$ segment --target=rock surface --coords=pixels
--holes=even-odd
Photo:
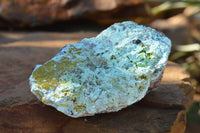
[[[67,43],[74,43],[81,40],[82,38],[94,36],[96,33],[48,33],[34,32],[36,33],[10,33],[0,32],[0,63],[1,72],[0,77],[0,131],[8,133],[19,132],[24,132],[28,133],[37,132],[44,132],[48,133],[57,132],[91,133],[96,132],[103,132],[107,133],[114,132],[128,133],[137,132],[153,132],[157,133],[164,132],[184,132],[186,124],[186,110],[192,100],[192,89],[188,79],[189,76],[182,67],[174,63],[169,62],[164,72],[162,82],[158,89],[149,93],[142,101],[116,113],[102,114],[90,117],[73,119],[57,111],[54,108],[44,105],[31,94],[27,79],[31,73],[35,65],[39,63],[43,63],[58,52],[60,47],[62,47]],[[75,34],[77,38],[73,38]]]
[[[150,85],[159,80],[165,67],[171,48],[171,42],[167,37],[153,29],[140,25],[138,25],[130,21],[119,23],[117,23],[104,30],[96,37],[83,40],[76,44],[69,44],[62,48],[56,56],[42,65],[37,65],[29,79],[32,93],[45,104],[53,106],[58,110],[69,116],[74,117],[90,116],[98,113],[113,112],[120,110],[140,100],[145,96]]]
[[[95,20],[101,20],[107,18],[115,18],[119,17],[121,18],[130,17],[138,15],[144,14],[144,6],[140,7],[142,6],[138,5],[145,2],[142,0],[133,0],[105,0],[16,0],[0,0],[0,20],[1,18],[0,26],[2,27],[6,25],[17,27],[37,26],[40,25],[50,24],[57,21],[62,21],[80,18],[85,18]]]
[[[178,14],[178,15],[171,17],[167,19],[159,19],[154,21],[150,24],[151,26],[152,27],[160,31],[161,31],[167,36],[171,39],[174,45],[178,44],[178,45],[182,44],[186,44],[190,43],[189,40],[191,40],[192,36],[191,38],[190,28],[191,26],[189,25],[192,25],[189,19],[183,14]]]

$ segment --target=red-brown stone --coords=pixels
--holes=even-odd
[[[0,18],[1,22],[0,25],[1,27],[5,26],[24,27],[29,27],[41,25],[50,24],[57,21],[63,21],[75,19],[79,18],[83,18],[93,20],[100,20],[110,18],[108,19],[122,18],[136,16],[145,14],[144,6],[139,5],[144,3],[144,0],[125,0],[127,1],[121,0],[8,0],[0,0]]]

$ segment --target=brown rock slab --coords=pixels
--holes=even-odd
[[[190,31],[191,26],[190,25],[191,21],[188,17],[183,14],[180,14],[173,16],[167,19],[158,19],[154,21],[150,24],[150,26],[161,31],[168,37],[171,39],[173,45],[175,45],[186,44],[191,43],[191,39],[192,37]]]
[[[23,27],[29,27],[41,25],[50,24],[57,21],[62,21],[71,20],[79,18],[84,18],[96,20],[99,20],[107,18],[113,19],[118,17],[119,18],[126,18],[131,17],[136,15],[147,14],[145,11],[144,5],[142,6],[138,5],[144,3],[144,0],[129,0],[123,1],[125,0],[91,0],[27,0],[0,0],[0,20],[2,20],[0,23],[0,27],[6,26]]]
[[[143,100],[124,109],[118,112],[96,115],[91,117],[87,117],[75,119],[66,116],[52,107],[44,105],[31,94],[28,82],[28,78],[36,64],[43,63],[55,55],[61,47],[68,43],[75,42],[85,37],[95,36],[93,35],[97,33],[41,33],[43,32],[35,33],[7,33],[1,32],[0,37],[3,36],[0,46],[0,116],[0,131],[4,133],[22,132],[31,133],[56,133],[54,132],[63,133],[71,132],[76,133],[91,133],[95,132],[100,133],[144,133],[149,132],[158,133],[162,132],[181,133],[185,131],[186,121],[186,111],[192,100],[193,89],[190,84],[189,80],[189,76],[182,67],[174,63],[169,62],[164,72],[162,81],[159,87],[155,90],[148,93]],[[73,39],[75,35],[77,38]]]
[[[189,76],[185,69],[179,65],[171,62],[168,62],[167,66],[164,71],[163,77],[161,83],[161,84],[156,90],[149,93],[143,100],[144,103],[150,103],[151,106],[156,106],[166,108],[178,108],[182,109],[186,108],[188,109],[192,101],[193,97],[193,87],[191,86]]]

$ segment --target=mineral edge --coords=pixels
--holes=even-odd
[[[96,37],[87,39],[86,38],[76,44],[69,44],[62,48],[56,56],[42,65],[37,65],[33,71],[29,79],[30,80],[31,92],[40,100],[45,104],[53,106],[58,110],[71,117],[78,118],[76,117],[90,116],[98,113],[113,112],[120,110],[142,99],[146,94],[150,85],[150,83],[156,81],[161,76],[166,64],[171,48],[171,42],[167,37],[153,29],[140,25],[138,25],[130,21],[114,24],[103,31]]]

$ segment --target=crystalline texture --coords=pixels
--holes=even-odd
[[[74,117],[90,116],[97,113],[112,112],[117,111],[130,105],[142,99],[146,94],[151,83],[156,82],[161,76],[167,61],[171,46],[171,41],[162,34],[151,28],[136,24],[128,20],[127,22],[117,23],[111,26],[102,32],[97,37],[86,39],[84,39],[76,44],[69,44],[62,48],[56,56],[42,65],[37,65],[30,77],[30,84],[32,93],[37,96],[37,98],[46,104],[54,107],[58,110],[69,116]]]

